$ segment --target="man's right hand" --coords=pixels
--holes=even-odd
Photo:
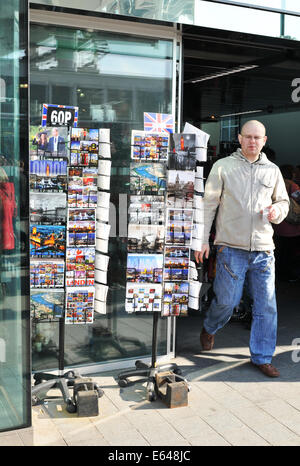
[[[210,251],[210,249],[209,244],[203,244],[201,250],[202,251],[194,251],[194,255],[197,263],[199,263],[199,260],[202,264],[204,258],[208,259]]]

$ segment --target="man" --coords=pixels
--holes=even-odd
[[[53,152],[64,153],[66,149],[65,148],[65,141],[63,137],[59,135],[58,129],[57,128],[53,128],[52,133],[52,137],[50,137],[48,145],[48,151]]]
[[[216,276],[214,282],[214,297],[205,317],[200,339],[203,350],[212,350],[215,333],[230,320],[233,310],[241,300],[246,273],[253,302],[250,345],[251,362],[269,377],[279,377],[279,372],[271,363],[276,344],[277,326],[277,313],[275,291],[275,280],[273,230],[271,223],[279,224],[288,214],[289,200],[281,173],[278,167],[268,160],[262,149],[267,139],[264,125],[254,119],[244,124],[238,137],[241,148],[229,156],[216,162],[213,166],[205,186],[204,203],[204,232],[202,238],[196,238],[202,242],[201,251],[195,251],[196,262],[203,262],[203,258],[209,256],[209,233],[216,213],[216,232],[215,243],[217,250]]]

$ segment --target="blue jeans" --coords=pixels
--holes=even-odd
[[[204,327],[208,333],[214,334],[230,320],[234,309],[240,302],[243,292],[245,278],[247,273],[248,289],[253,300],[252,321],[249,346],[252,362],[256,364],[270,363],[276,346],[277,330],[277,309],[275,291],[275,263],[273,251],[262,252],[258,251],[246,251],[229,247],[217,246],[217,255],[216,274],[213,287],[215,296],[212,301],[204,320]]]

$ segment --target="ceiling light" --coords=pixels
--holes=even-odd
[[[240,66],[236,68],[225,70],[221,72],[201,77],[202,78],[193,79],[186,82],[197,83],[203,81],[214,79],[236,73],[245,71],[253,69],[258,67],[258,65],[249,65],[245,66]]]
[[[261,110],[256,110],[241,112],[229,114],[220,115],[221,118],[233,116],[244,115],[246,114],[257,113],[264,111],[260,109]]]

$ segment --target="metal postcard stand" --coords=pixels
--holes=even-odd
[[[59,317],[59,334],[58,357],[58,375],[56,374],[44,372],[37,372],[33,374],[34,384],[32,388],[32,405],[38,404],[42,401],[49,398],[46,393],[51,389],[57,388],[61,391],[64,401],[66,404],[66,408],[69,413],[75,413],[77,410],[76,398],[70,394],[69,387],[73,387],[77,380],[84,380],[79,372],[75,370],[70,370],[64,373],[65,367],[64,357],[65,355],[65,319],[64,315]],[[97,383],[92,382],[93,387],[96,391],[99,399],[104,393]],[[67,156],[57,154],[55,157],[51,151],[51,160],[60,159],[64,159],[68,160]],[[64,280],[64,290],[66,290],[66,271],[65,269]],[[64,260],[66,265],[66,247],[65,245]],[[47,157],[47,150],[40,157]],[[70,132],[70,127],[68,127],[68,132]],[[66,191],[62,191],[67,193],[67,185],[66,187]],[[67,168],[71,165],[67,164]],[[66,226],[67,224],[67,217],[66,219]],[[90,165],[81,165],[86,166]]]
[[[176,381],[183,381],[187,383],[187,380],[181,376],[181,370],[176,363],[157,364],[157,350],[158,328],[158,324],[160,316],[159,312],[153,310],[153,302],[152,305],[152,310],[146,312],[152,312],[153,316],[152,333],[151,359],[151,363],[146,363],[140,360],[135,361],[135,368],[124,371],[118,374],[118,383],[120,387],[126,387],[139,381],[146,378],[147,382],[147,401],[155,401],[158,396],[158,388],[156,382],[156,376],[160,373],[171,371],[175,376]],[[144,192],[143,195],[147,195],[158,194],[157,190],[155,193],[150,190],[152,192]],[[142,162],[153,161],[150,157],[138,161]],[[138,380],[130,381],[130,377],[138,377]],[[140,183],[139,184],[138,194],[141,194]],[[140,155],[141,153],[141,146],[139,145]],[[132,274],[136,275],[135,270]],[[133,308],[136,307],[134,302]],[[160,146],[159,151],[160,153],[161,147]],[[159,159],[154,162],[160,161]],[[187,389],[190,389],[189,385]]]

